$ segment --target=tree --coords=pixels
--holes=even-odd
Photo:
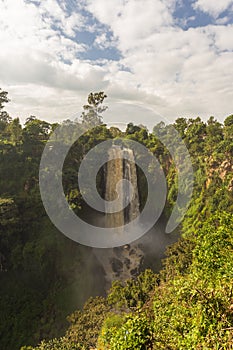
[[[227,126],[232,126],[233,124],[233,115],[231,115],[227,117],[226,118],[224,122],[224,125]]]
[[[223,131],[221,123],[220,123],[212,116],[208,119],[206,129],[206,134],[205,145],[206,151],[208,155],[211,155],[216,144],[219,144],[223,139]]]
[[[26,140],[27,138],[33,141],[44,141],[48,140],[50,132],[51,132],[51,124],[47,123],[49,122],[42,121],[33,116],[30,116],[26,121],[24,130],[23,131],[23,135]]]
[[[7,98],[8,92],[4,91],[0,88],[0,139],[5,139],[5,131],[8,125],[11,121],[12,120],[9,115],[6,111],[2,111],[2,110],[4,107],[4,103],[8,103],[9,101],[8,96]]]
[[[184,138],[186,130],[187,130],[187,121],[186,119],[181,117],[176,119],[174,124],[173,124],[175,128],[179,133],[182,138]]]
[[[127,125],[126,132],[125,130],[126,135],[134,134],[136,132],[140,131],[141,129],[139,126],[135,125],[131,122],[128,124]]]
[[[11,123],[12,119],[6,111],[1,111],[0,109],[0,139],[3,140],[7,139],[8,134],[7,131],[8,125]]]
[[[84,347],[86,349],[94,348],[96,344],[100,330],[102,326],[104,320],[110,311],[110,307],[108,304],[106,299],[102,297],[91,297],[85,304],[82,311],[79,310],[75,312],[67,318],[71,325],[66,334],[66,338],[70,341],[76,343],[80,342]]]
[[[50,123],[40,120],[33,116],[30,116],[26,121],[25,126],[22,132],[22,136],[23,146],[24,155],[29,156],[33,156],[34,160],[40,158],[44,147],[45,142],[49,139],[49,136],[52,129],[52,127]]]
[[[89,125],[95,127],[96,126],[102,124],[102,116],[101,114],[109,107],[103,105],[104,100],[107,96],[104,92],[100,91],[102,92],[90,93],[88,96],[88,104],[84,105],[83,107],[84,111],[82,112],[81,119],[83,123],[91,124]]]
[[[185,140],[191,155],[197,154],[199,153],[203,153],[204,142],[206,135],[206,124],[199,118],[201,117],[198,117],[194,119],[192,118],[188,119],[188,124],[187,129],[185,135]]]
[[[233,115],[231,115],[227,117],[224,122],[224,131],[225,137],[227,141],[228,145],[227,146],[228,150],[230,149],[232,153],[233,145],[232,146],[233,135]],[[231,143],[231,145],[228,144]]]
[[[4,103],[8,103],[10,101],[7,96],[8,94],[8,92],[4,91],[0,88],[0,112],[4,107]]]
[[[10,124],[9,124],[7,129],[10,135],[11,142],[15,145],[16,145],[21,141],[22,135],[22,128],[20,123],[19,118],[14,118]]]

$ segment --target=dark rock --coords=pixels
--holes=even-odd
[[[128,270],[130,266],[130,259],[126,258],[124,259],[124,263],[127,268]]]
[[[136,269],[132,269],[130,272],[132,277],[133,275],[133,277],[137,276],[138,272],[138,268],[134,268]]]
[[[134,248],[133,250],[132,248],[129,253],[130,256],[134,254],[135,252]]]
[[[112,258],[110,261],[111,263],[113,272],[118,273],[122,272],[123,270],[123,264],[120,260],[116,258]]]

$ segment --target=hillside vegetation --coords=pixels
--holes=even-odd
[[[104,140],[122,137],[135,140],[144,145],[158,158],[165,172],[168,186],[167,201],[163,215],[169,217],[177,196],[177,175],[175,166],[169,151],[155,136],[158,131],[166,136],[168,145],[173,139],[173,126],[180,133],[190,153],[194,170],[194,191],[191,203],[179,230],[181,234],[179,241],[167,249],[167,255],[160,272],[144,271],[134,279],[123,282],[115,281],[105,297],[100,285],[96,283],[94,269],[97,264],[94,257],[87,264],[86,257],[92,253],[90,248],[81,246],[65,238],[52,224],[46,214],[40,198],[38,175],[40,160],[45,144],[57,124],[50,124],[31,115],[22,127],[18,118],[12,118],[3,108],[8,99],[7,93],[0,91],[0,277],[1,284],[0,297],[0,349],[47,350],[85,349],[114,350],[140,349],[175,350],[224,350],[233,349],[233,158],[233,115],[227,117],[222,125],[211,116],[206,123],[199,118],[178,118],[172,125],[156,124],[153,132],[149,132],[145,127],[129,123],[125,132],[98,123],[72,146],[64,164],[63,187],[68,201],[75,212],[83,212],[83,201],[76,182],[79,166],[85,154],[94,146]],[[95,118],[96,100],[89,98],[81,120],[63,122],[64,142],[82,123],[83,118]],[[139,182],[141,201],[145,201],[146,184],[139,170]],[[102,93],[97,104],[102,114],[102,104],[105,97]],[[97,184],[101,192],[101,179],[97,179]]]

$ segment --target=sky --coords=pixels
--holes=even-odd
[[[90,92],[104,91],[107,95],[106,104],[110,107],[104,114],[104,121],[108,123],[126,123],[130,121],[150,127],[162,119],[173,121],[179,117],[201,117],[205,120],[213,115],[222,122],[226,116],[233,114],[233,1],[227,0],[68,0],[0,0],[0,87],[9,93],[11,102],[5,107],[12,117],[20,117],[22,121],[31,115],[50,122],[71,119],[79,116]]]

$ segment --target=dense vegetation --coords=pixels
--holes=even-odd
[[[21,345],[34,345],[48,338],[35,348],[26,346],[22,349],[54,349],[59,350],[96,348],[100,350],[151,349],[165,350],[196,349],[232,349],[233,337],[233,236],[233,176],[233,116],[226,117],[223,125],[212,117],[205,123],[199,118],[178,118],[173,125],[157,124],[151,134],[145,127],[129,123],[125,132],[100,124],[105,94],[90,94],[82,116],[79,120],[62,122],[66,137],[72,137],[73,130],[81,125],[84,120],[97,123],[95,127],[80,138],[71,149],[64,165],[63,184],[67,199],[74,210],[81,212],[84,205],[76,182],[79,164],[87,151],[104,140],[122,137],[135,140],[143,144],[157,156],[166,174],[168,186],[167,202],[164,215],[168,217],[176,199],[177,191],[176,169],[169,152],[155,136],[157,130],[167,136],[167,144],[173,137],[172,128],[175,127],[182,137],[191,155],[195,174],[194,193],[190,207],[180,228],[181,239],[168,249],[163,269],[159,274],[147,269],[134,279],[123,282],[115,281],[106,297],[93,297],[98,294],[102,294],[103,290],[92,290],[96,284],[94,280],[87,280],[87,268],[90,273],[97,264],[93,256],[91,265],[87,265],[85,258],[92,251],[68,240],[55,229],[47,217],[40,199],[38,177],[40,158],[45,144],[56,125],[29,116],[23,128],[18,118],[12,119],[2,107],[8,102],[7,93],[0,91],[0,275],[1,282],[0,299],[0,348],[5,349],[19,349]],[[139,171],[140,193],[143,202],[144,180]],[[67,320],[71,323],[66,332],[65,316],[71,313]],[[82,310],[78,309],[88,297],[92,296],[85,304]],[[85,288],[85,296],[80,292]],[[101,191],[101,181],[98,185]]]

